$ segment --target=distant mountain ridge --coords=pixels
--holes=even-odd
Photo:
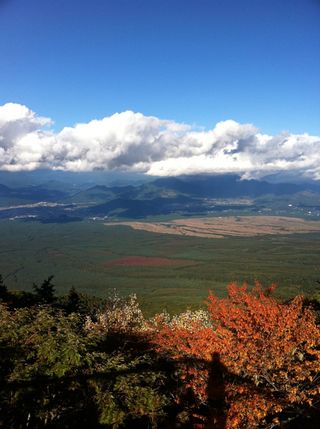
[[[11,188],[5,185],[0,184],[0,198],[4,198],[14,201],[18,200],[30,202],[35,202],[46,201],[55,202],[64,198],[68,195],[67,192],[55,189],[48,188],[43,186],[30,186],[18,188]]]
[[[96,184],[83,189],[66,186],[64,191],[62,182],[50,181],[43,185],[12,188],[6,185],[0,185],[0,202],[3,208],[0,213],[0,217],[9,217],[11,213],[19,217],[19,212],[40,218],[42,213],[45,217],[53,217],[59,214],[60,218],[71,217],[76,219],[92,217],[143,218],[149,216],[176,215],[190,215],[244,211],[254,213],[277,208],[282,210],[293,205],[317,209],[320,204],[320,183],[313,182],[297,183],[271,183],[264,180],[242,180],[238,175],[227,174],[225,175],[209,175],[170,177],[160,178],[137,185],[111,186]],[[10,208],[4,209],[5,206],[16,205],[21,202],[30,203],[41,202],[57,203],[57,207],[32,207]]]
[[[267,194],[273,194],[278,195],[295,193],[306,189],[306,186],[288,183],[283,183],[273,184],[265,181],[253,180],[241,180],[239,176],[235,175],[222,175],[220,176],[185,176],[181,178],[170,178],[156,179],[153,183],[158,186],[162,186],[182,192],[197,196],[216,198],[231,198],[243,196],[251,197],[255,197]]]

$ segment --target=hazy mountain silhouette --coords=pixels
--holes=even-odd
[[[93,217],[143,218],[147,216],[169,215],[173,214],[182,215],[193,215],[236,211],[240,213],[243,209],[248,213],[254,213],[265,208],[288,207],[287,201],[297,206],[317,210],[320,205],[320,186],[317,182],[291,183],[271,183],[261,180],[242,180],[238,175],[227,174],[225,175],[202,175],[159,178],[139,185],[111,186],[98,184],[88,185],[78,183],[74,186],[69,182],[63,187],[63,182],[51,179],[46,181],[42,184],[22,187],[11,187],[6,184],[0,184],[0,205],[8,209],[0,211],[1,218],[25,215],[35,215],[40,219],[66,219],[70,216],[74,218]],[[59,203],[65,205],[54,208],[43,207],[37,208],[8,208],[8,206],[20,204],[42,202],[42,201]]]

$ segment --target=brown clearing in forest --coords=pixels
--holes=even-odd
[[[181,259],[173,259],[157,257],[132,256],[130,256],[118,259],[113,260],[106,263],[105,266],[146,266],[154,267],[169,266],[182,266],[193,265],[197,262]]]
[[[230,216],[226,217],[197,218],[187,219],[179,219],[162,222],[138,222],[134,221],[130,222],[111,222],[104,224],[108,226],[115,226],[117,225],[128,226],[136,230],[142,230],[150,232],[188,236],[193,236],[209,238],[222,238],[225,236],[246,236],[269,235],[283,235],[299,233],[303,233],[320,232],[320,221],[310,221],[299,218],[272,216]]]

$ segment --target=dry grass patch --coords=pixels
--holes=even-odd
[[[150,232],[168,234],[187,236],[193,236],[209,238],[222,238],[225,236],[243,236],[245,237],[261,235],[283,235],[299,233],[305,233],[320,232],[320,221],[309,221],[304,219],[298,218],[274,216],[230,216],[228,217],[196,218],[188,219],[179,219],[163,222],[111,222],[104,224],[110,226],[121,225],[130,227],[136,230],[142,230]]]

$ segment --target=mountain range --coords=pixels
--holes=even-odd
[[[231,174],[225,175],[205,175],[158,178],[140,183],[120,185],[63,182],[62,180],[47,180],[42,183],[15,187],[11,187],[7,184],[0,184],[0,218],[22,218],[38,220],[44,222],[65,222],[89,218],[134,219],[141,219],[150,216],[173,216],[242,214],[259,213],[270,214],[297,215],[318,217],[320,209],[320,183],[314,181],[295,183],[274,183],[264,180],[242,180],[239,176]]]

